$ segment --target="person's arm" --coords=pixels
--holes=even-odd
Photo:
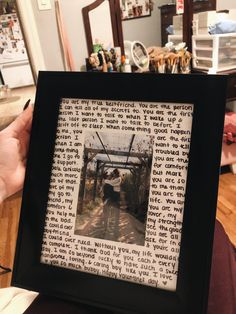
[[[5,199],[18,191],[22,188],[25,174],[25,168],[29,142],[32,120],[32,115],[33,109],[30,105],[26,110],[21,113],[9,126],[0,132],[0,203]]]
[[[6,195],[5,185],[2,179],[0,177],[0,204],[3,202],[6,197],[5,195]]]

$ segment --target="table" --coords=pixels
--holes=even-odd
[[[31,99],[32,104],[34,102],[35,96],[36,87],[34,85],[30,86],[13,89],[12,88],[11,92],[10,96],[6,99],[4,99],[0,100],[0,130],[7,126],[10,123],[21,113],[25,104],[28,99]]]

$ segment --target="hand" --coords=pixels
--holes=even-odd
[[[11,195],[22,189],[25,173],[25,168],[29,142],[31,128],[32,122],[32,117],[33,109],[31,104],[27,109],[20,114],[9,126],[0,132],[0,203],[6,198]]]

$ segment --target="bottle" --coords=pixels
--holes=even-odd
[[[121,56],[120,73],[121,72],[125,72],[125,60],[126,60],[124,55]]]
[[[132,71],[130,63],[128,58],[125,59],[124,72],[131,73]]]

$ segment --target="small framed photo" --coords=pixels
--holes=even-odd
[[[49,295],[128,313],[148,313],[175,314],[204,314],[207,303],[220,162],[227,80],[225,75],[172,75],[113,73],[39,72],[31,138],[30,143],[12,285],[37,291]]]
[[[148,0],[120,0],[121,14],[121,18],[122,20],[126,20],[143,17],[151,16],[151,12],[153,9],[153,5],[152,1]]]

